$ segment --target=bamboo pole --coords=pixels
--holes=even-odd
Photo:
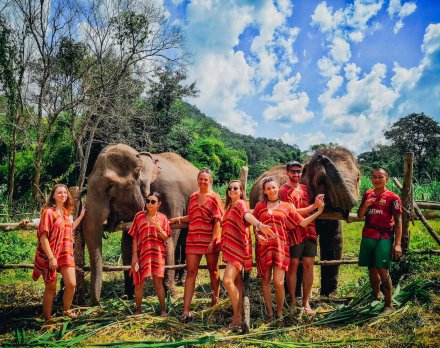
[[[0,223],[0,232],[29,231],[34,231],[38,229],[38,225],[37,225],[30,222],[25,224],[19,223]],[[341,213],[337,212],[326,212],[322,214],[316,219],[333,220],[344,220],[349,223],[356,222],[364,221],[364,218],[358,218],[356,214],[351,213],[346,220]],[[427,220],[436,219],[440,218],[440,214],[435,211],[424,211],[420,213],[422,213],[423,217]],[[120,231],[124,229],[129,229],[131,225],[131,222],[128,222],[117,225],[115,231]],[[184,228],[188,228],[189,224],[185,223],[179,224],[173,224],[170,228],[177,229]],[[416,213],[416,220],[422,220]]]
[[[438,202],[431,202],[419,201],[415,201],[415,202],[420,209],[425,209],[440,210],[440,203]]]
[[[414,153],[407,153],[404,157],[404,176],[403,185],[401,191],[402,209],[403,207],[404,212],[402,215],[402,251],[405,255],[409,249],[410,237],[409,223],[413,216],[413,189],[412,183],[413,179],[413,167]],[[409,214],[404,213],[408,212]]]
[[[349,264],[357,264],[359,260],[353,259],[355,260],[333,260],[319,261],[315,261],[314,265],[323,267],[328,266],[333,266]],[[4,270],[7,269],[33,269],[35,265],[31,264],[4,264],[0,265],[0,269]],[[117,266],[103,265],[103,272],[108,272],[129,271],[131,268],[131,266]],[[178,270],[186,268],[186,264],[180,264],[182,265],[165,266],[165,270]],[[198,269],[208,269],[208,265],[200,265]],[[88,265],[83,268],[84,271],[88,271],[91,269]],[[219,266],[220,269],[224,269],[227,265],[221,264]],[[253,264],[253,267],[256,267],[256,264]],[[81,269],[77,267],[77,269]]]
[[[431,235],[438,244],[440,245],[440,237],[435,231],[426,219],[423,214],[421,210],[419,209],[418,204],[414,203],[414,209],[416,214]],[[403,190],[403,187],[397,178],[393,178],[393,181],[399,189]],[[407,214],[402,214],[405,215]]]

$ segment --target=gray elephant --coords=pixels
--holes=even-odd
[[[91,300],[93,304],[99,303],[102,285],[102,247],[103,223],[107,220],[107,230],[112,231],[119,222],[131,222],[135,214],[144,209],[144,200],[148,193],[156,191],[162,193],[162,204],[160,210],[170,218],[184,215],[190,195],[197,190],[197,177],[198,169],[186,160],[174,153],[153,154],[146,152],[138,152],[126,144],[109,145],[102,150],[97,159],[92,172],[89,178],[85,216],[83,220],[83,231],[84,239],[89,251],[91,272]],[[125,230],[122,236],[121,246],[123,265],[131,265],[132,239]],[[171,238],[167,241],[167,264],[174,264],[174,252],[180,231],[174,230]],[[165,284],[168,289],[174,290],[174,271],[168,271],[165,277]],[[125,290],[127,295],[132,296],[133,292],[132,281],[125,271]]]
[[[311,203],[319,193],[325,194],[325,211],[333,211],[340,212],[347,217],[351,208],[355,206],[359,198],[360,172],[357,161],[351,152],[344,148],[338,148],[318,150],[304,167],[301,182],[309,187]],[[338,260],[342,258],[342,248],[343,244],[341,222],[337,220],[316,220],[317,235],[319,235],[320,255],[321,260]],[[255,181],[250,194],[250,204],[252,209],[260,199],[262,178],[269,175],[275,176],[281,185],[287,181],[285,165],[279,165],[266,172]],[[336,290],[339,266],[328,266],[321,269],[321,287],[320,291],[322,295],[328,295]]]

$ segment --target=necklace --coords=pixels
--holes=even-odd
[[[274,199],[276,200],[268,200],[268,202],[275,203],[275,202],[279,202],[279,199]]]

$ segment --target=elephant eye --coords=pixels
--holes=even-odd
[[[139,178],[141,169],[141,167],[136,167],[134,170],[133,174],[136,179]]]

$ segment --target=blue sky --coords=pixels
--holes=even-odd
[[[183,27],[193,56],[193,64],[189,70],[189,79],[197,81],[200,95],[190,101],[206,114],[236,132],[264,137],[277,138],[306,150],[311,144],[335,142],[359,153],[369,149],[373,144],[384,143],[383,131],[399,118],[413,112],[423,112],[440,122],[440,1],[366,0],[361,1],[267,0],[244,1],[220,0],[164,0],[164,6],[175,23]]]

